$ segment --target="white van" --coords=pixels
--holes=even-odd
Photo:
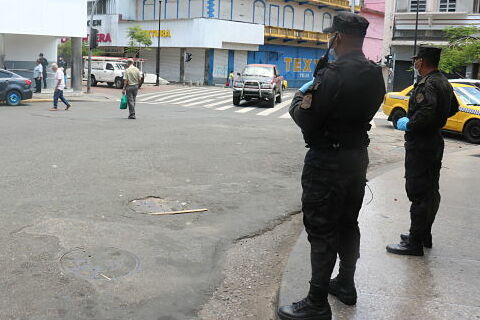
[[[126,67],[126,63],[118,61],[97,61],[92,59],[91,82],[91,86],[96,86],[100,82],[106,82],[110,88],[114,86],[118,89],[123,88],[123,80],[124,74]],[[85,63],[84,74],[84,80],[88,80],[86,78],[88,74],[87,63]]]

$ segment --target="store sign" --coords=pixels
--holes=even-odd
[[[93,20],[93,27],[100,26],[102,25],[102,20]],[[87,26],[90,26],[90,20],[87,21]]]
[[[102,34],[104,33],[99,33],[97,36],[97,42],[100,43],[110,43],[112,42],[111,35],[110,33]],[[64,43],[68,41],[70,39],[68,38],[62,38],[60,43]],[[89,36],[82,38],[82,41],[87,42],[89,37]]]
[[[284,68],[285,72],[291,72],[298,73],[297,77],[302,78],[312,78],[312,68],[315,68],[316,64],[318,63],[319,59],[297,58],[284,57],[285,68]]]
[[[160,33],[159,30],[146,30],[150,37],[159,37],[159,33],[161,38],[170,38],[171,36],[171,31],[169,30],[160,30]]]

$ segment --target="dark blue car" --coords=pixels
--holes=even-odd
[[[32,81],[28,79],[22,77],[12,72],[6,70],[0,69],[0,101],[5,101],[8,105],[12,106],[16,106],[20,104],[22,100],[31,99],[33,94],[31,89]]]

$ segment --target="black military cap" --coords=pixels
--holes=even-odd
[[[348,12],[341,12],[333,18],[333,23],[331,27],[324,29],[324,33],[332,33],[337,32],[347,34],[355,35],[363,37],[366,35],[367,27],[368,29],[369,24],[368,20],[361,16],[360,15]]]
[[[439,60],[440,58],[441,53],[442,49],[440,48],[429,46],[421,45],[416,55],[412,57],[413,59],[424,58],[435,60]]]

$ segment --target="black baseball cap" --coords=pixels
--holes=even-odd
[[[348,12],[340,12],[338,15],[334,16],[332,26],[323,30],[323,32],[328,33],[334,33],[336,32],[364,37],[365,37],[369,24],[368,20],[361,16],[360,15]]]
[[[421,45],[416,55],[411,58],[413,59],[426,58],[428,59],[439,60],[440,58],[441,53],[442,49],[437,47],[422,45]]]

